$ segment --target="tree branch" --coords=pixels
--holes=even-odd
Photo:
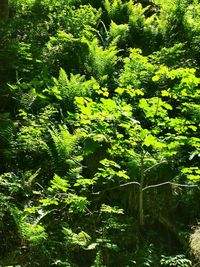
[[[136,185],[140,186],[140,183],[138,182],[132,181],[134,182],[130,182],[116,186],[109,188],[106,189],[102,191],[91,193],[94,195],[99,195],[106,192],[107,191],[108,191],[120,188],[125,187],[129,185]]]
[[[193,185],[181,184],[168,181],[167,182],[159,183],[161,184],[150,185],[143,188],[142,191],[144,191],[151,188],[154,188],[169,184],[172,185],[180,187],[198,187],[198,185]],[[108,191],[124,187],[131,185],[136,185],[140,186],[140,183],[138,182],[133,181],[131,182],[130,182],[116,186],[110,188],[106,188],[106,189],[101,191],[92,193],[92,195],[98,195],[103,194],[107,191]]]
[[[144,170],[144,174],[145,173],[149,171],[153,168],[157,166],[158,166],[163,163],[167,163],[167,161],[165,160],[163,161],[162,161],[158,163],[157,163],[150,167]]]
[[[172,185],[180,187],[198,187],[198,185],[189,185],[176,183],[168,181],[167,182],[159,183],[161,184],[150,185],[143,188],[143,191],[148,190],[146,189],[154,188],[169,184]]]

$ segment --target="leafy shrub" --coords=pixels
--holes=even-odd
[[[162,256],[162,258],[160,262],[161,266],[168,266],[185,267],[191,267],[192,265],[191,261],[186,258],[185,255],[178,255],[174,256]]]

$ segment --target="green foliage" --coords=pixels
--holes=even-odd
[[[144,27],[145,21],[145,12],[148,10],[149,6],[148,6],[145,8],[142,7],[142,4],[138,3],[139,4],[136,4],[132,7],[131,12],[129,18],[129,24],[132,31],[136,31],[142,29]]]
[[[128,35],[129,31],[129,27],[128,24],[123,24],[117,25],[115,22],[111,21],[109,32],[110,38],[113,40],[115,40],[115,38],[118,38],[118,43],[119,41],[121,45],[126,43],[126,42]]]
[[[24,124],[21,128],[17,135],[17,140],[16,146],[18,147],[19,151],[35,152],[40,151],[48,151],[48,146],[45,141],[45,138],[46,132],[51,124],[51,119],[53,122],[53,118],[57,112],[55,108],[50,106],[46,106],[46,107],[42,109],[40,113],[36,115],[34,115],[22,109],[19,110],[19,115],[22,120],[23,120]],[[15,145],[15,140],[14,143]]]
[[[74,73],[76,69],[80,70],[85,58],[88,53],[88,51],[87,44],[80,38],[76,38],[70,33],[63,31],[59,30],[55,35],[55,36],[50,37],[50,39],[46,45],[46,46],[42,52],[42,61],[45,61],[48,69],[49,69],[52,74],[56,74],[59,72],[60,68],[68,67],[67,72],[70,69],[74,68]],[[75,53],[73,52],[76,51]]]
[[[1,175],[0,176],[0,187],[1,185],[0,198],[1,202],[0,207],[0,219],[2,220],[6,213],[10,211],[10,208],[14,205],[13,200],[16,195],[20,190],[21,189],[21,185],[19,179],[20,178],[13,173],[11,172],[9,173],[5,173]]]
[[[59,130],[54,128],[51,131],[50,129],[50,133],[54,143],[58,158],[61,160],[65,160],[69,158],[70,157],[72,152],[75,148],[77,146],[78,140],[80,137],[80,133],[77,131],[74,135],[70,134],[65,125],[59,125]]]
[[[63,232],[66,240],[66,243],[70,245],[71,246],[79,246],[84,248],[85,247],[86,247],[89,242],[91,238],[86,232],[82,231],[77,234],[72,232],[72,230],[65,228],[63,228]]]
[[[8,113],[1,113],[0,116],[0,138],[1,146],[8,144],[13,140],[13,135],[15,126],[9,117],[10,117],[10,114]]]
[[[43,227],[40,225],[36,225],[28,223],[24,223],[24,222],[20,224],[21,233],[23,238],[28,241],[34,246],[41,244],[46,238],[47,240],[47,236],[45,232]]]
[[[191,260],[186,257],[191,225],[196,224],[199,216],[199,192],[198,183],[200,178],[199,167],[200,144],[199,131],[200,122],[199,59],[199,3],[195,0],[156,0],[152,1],[110,0],[25,1],[13,0],[9,4],[10,14],[8,19],[0,22],[0,87],[1,91],[0,124],[0,240],[0,265],[5,266],[109,266],[192,266]],[[191,236],[190,247],[195,256],[199,257],[199,233],[197,229]]]
[[[52,189],[59,190],[60,190],[64,192],[66,192],[67,191],[69,186],[68,181],[65,180],[61,178],[57,175],[55,174],[52,180],[51,181],[51,185]],[[51,205],[51,202],[50,203]]]
[[[191,167],[189,168],[185,168],[181,171],[188,176],[187,177],[187,178],[194,181],[198,181],[200,178],[200,171],[198,167]]]
[[[145,246],[138,250],[133,257],[136,260],[131,260],[129,266],[140,266],[138,267],[146,266],[150,266],[154,265],[155,266],[159,266],[157,264],[158,261],[156,257],[155,249],[153,244],[149,244],[148,246]]]
[[[117,53],[119,52],[117,49],[115,41],[113,41],[107,49],[105,49],[101,46],[99,44],[98,39],[95,38],[95,39],[88,43],[89,49],[89,55],[86,62],[86,68],[89,74],[95,77],[97,80],[102,82],[108,78],[108,76],[114,75],[113,74],[114,70],[118,60]]]
[[[123,210],[121,209],[116,208],[118,207],[111,207],[107,205],[103,204],[102,205],[102,206],[100,210],[101,212],[102,214],[102,212],[107,213],[122,214],[123,214]]]
[[[23,215],[21,211],[20,212],[17,208],[13,208],[11,212],[15,220],[19,230],[21,239],[23,239],[29,242],[31,246],[37,246],[39,245],[47,239],[47,235],[43,226],[42,226],[36,221],[32,221],[30,217],[29,219],[28,217]]]
[[[187,66],[188,63],[188,67],[193,64],[189,58],[187,60],[187,57],[185,47],[183,43],[178,43],[173,46],[168,48],[164,47],[159,51],[154,52],[151,56],[150,56],[152,60],[158,64],[165,65],[169,67],[173,67],[177,68],[183,66]]]
[[[101,251],[98,251],[95,258],[93,265],[90,267],[103,267],[106,265],[103,265],[102,254],[101,256]]]
[[[162,258],[160,262],[161,266],[173,266],[188,267],[192,266],[192,265],[191,261],[186,258],[185,255],[179,255],[175,256],[162,256]]]
[[[74,106],[73,103],[76,97],[84,96],[84,97],[88,96],[92,96],[94,93],[94,88],[97,84],[96,80],[92,77],[91,80],[86,80],[84,75],[77,74],[76,75],[70,74],[70,78],[69,79],[64,69],[61,68],[59,72],[59,76],[57,80],[54,76],[53,81],[53,83],[43,90],[43,93],[50,95],[48,96],[53,96],[59,103],[61,107],[63,112],[70,111],[68,110],[73,110]]]
[[[117,23],[123,22],[122,23],[128,22],[128,16],[131,11],[132,7],[133,9],[133,5],[134,5],[132,0],[125,2],[124,2],[121,0],[115,0],[111,1],[109,0],[105,0],[104,4],[105,8],[108,13],[110,19]]]
[[[145,85],[146,86],[149,82],[151,76],[155,70],[157,66],[154,66],[150,63],[148,58],[141,55],[142,51],[139,49],[131,49],[129,57],[124,59],[125,64],[124,66],[124,70],[120,76],[119,79],[119,84],[121,87],[125,87],[129,85],[131,85],[136,89],[141,88]]]

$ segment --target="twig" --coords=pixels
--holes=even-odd
[[[167,161],[165,160],[163,161],[162,161],[158,163],[157,163],[150,167],[144,170],[144,174],[145,173],[149,171],[153,168],[163,163],[167,163]]]
[[[44,190],[44,186],[43,188],[42,185],[41,186],[38,182],[34,183],[39,186],[42,190]]]

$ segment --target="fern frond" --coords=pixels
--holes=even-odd
[[[63,101],[65,105],[65,108],[67,105],[68,111],[73,105],[73,103],[76,96],[91,96],[93,92],[93,86],[96,82],[94,78],[89,79],[91,80],[86,80],[84,75],[76,74],[70,74],[70,76],[68,76],[64,69],[60,68],[59,75],[58,79],[54,77],[53,80],[54,85],[45,90],[47,92],[51,95],[53,95],[58,99]]]
[[[128,18],[132,11],[134,4],[133,0],[125,1],[125,3],[124,4],[122,0],[105,0],[104,5],[110,19],[111,20],[112,20],[116,23],[126,23],[128,22]]]
[[[25,93],[22,95],[20,103],[22,107],[26,108],[26,109],[31,107],[32,103],[33,104],[37,97],[37,93],[36,93],[35,89],[30,90],[29,92]]]
[[[51,136],[53,140],[57,155],[59,159],[66,160],[69,158],[76,148],[79,139],[79,135],[75,133],[74,135],[69,133],[69,132],[66,126],[62,125],[59,125],[59,129],[57,129],[53,128],[50,132]]]
[[[99,44],[97,39],[92,40],[94,41],[88,43],[89,47],[89,55],[88,59],[87,66],[88,71],[98,79],[108,74],[112,74],[115,68],[115,66],[118,60],[117,53],[118,55],[119,50],[117,49],[115,40],[111,43],[108,49],[105,49],[101,46]]]
[[[6,117],[9,115],[4,114],[4,117],[3,114],[1,114],[0,121],[0,143],[2,147],[4,143],[5,144],[6,144],[11,142],[12,140],[14,128],[14,125],[12,121],[8,118]]]
[[[39,168],[36,172],[31,175],[28,180],[28,184],[31,186],[35,180],[38,175],[39,175],[41,168]]]

